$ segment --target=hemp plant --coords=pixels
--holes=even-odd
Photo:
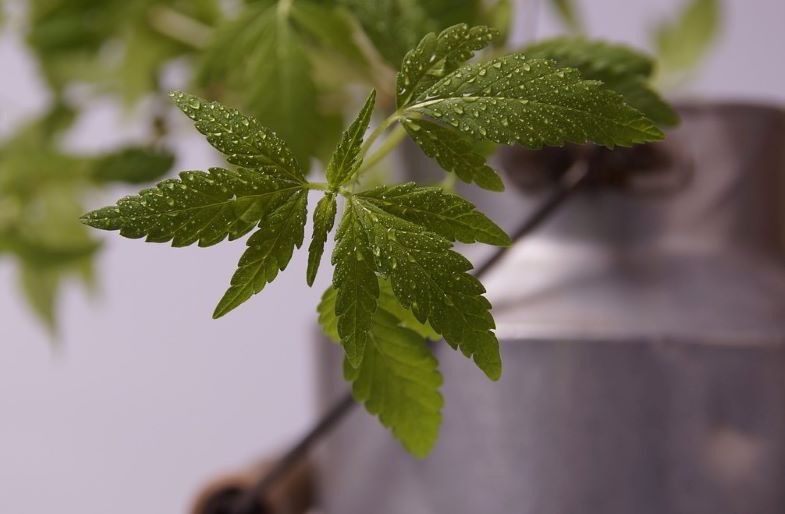
[[[441,341],[466,355],[492,381],[502,377],[502,363],[491,307],[482,284],[470,274],[472,263],[454,249],[455,242],[506,246],[512,243],[503,230],[466,200],[440,186],[410,183],[366,187],[369,170],[408,136],[429,157],[460,180],[495,192],[505,189],[502,179],[487,163],[479,144],[522,145],[532,148],[570,143],[627,146],[659,140],[664,136],[658,126],[675,122],[675,114],[645,83],[654,68],[650,59],[626,47],[577,39],[548,41],[518,52],[472,59],[499,36],[495,28],[457,24],[437,33],[429,33],[404,55],[393,85],[395,107],[373,125],[377,94],[372,89],[355,119],[332,144],[333,149],[324,170],[325,181],[310,180],[308,167],[284,138],[255,119],[235,109],[181,91],[170,94],[173,101],[232,167],[187,172],[82,217],[84,224],[152,242],[207,247],[251,234],[228,289],[214,311],[214,318],[225,316],[260,292],[286,268],[294,252],[304,244],[310,191],[322,193],[314,209],[306,281],[311,286],[321,265],[326,239],[335,231],[332,285],[324,294],[317,313],[325,334],[344,349],[344,374],[357,398],[414,456],[426,457],[438,438],[443,403],[439,367],[426,340]],[[308,125],[307,118],[279,120],[287,126]]]

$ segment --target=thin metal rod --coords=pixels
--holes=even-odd
[[[330,433],[335,426],[351,411],[356,404],[351,393],[348,393],[334,404],[313,428],[264,476],[250,489],[246,492],[238,503],[237,514],[251,513],[259,500],[279,480],[289,472],[307,456],[314,444]],[[580,188],[589,176],[589,167],[584,159],[575,162],[571,168],[565,173],[556,188],[549,196],[524,222],[511,237],[513,244],[536,230],[544,222],[569,198]],[[494,267],[507,253],[512,246],[498,249],[491,257],[475,270],[474,275],[479,279]]]

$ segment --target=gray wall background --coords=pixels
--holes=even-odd
[[[314,308],[329,278],[325,272],[311,291],[304,286],[305,254],[297,254],[286,272],[253,301],[221,321],[210,320],[212,309],[224,290],[243,247],[242,242],[206,249],[173,249],[110,237],[98,267],[101,291],[93,298],[78,288],[69,289],[61,302],[61,350],[53,351],[47,336],[16,297],[14,268],[6,261],[0,263],[0,514],[32,514],[55,512],[94,514],[176,513],[185,511],[196,489],[211,477],[250,462],[256,456],[277,451],[302,433],[317,415],[313,387]],[[726,0],[726,28],[721,42],[683,96],[712,99],[742,99],[785,103],[785,72],[781,65],[785,42],[785,3],[781,0]],[[46,99],[28,57],[13,34],[0,35],[0,135],[45,105]],[[645,31],[659,17],[671,11],[678,1],[591,0],[584,3],[591,35],[646,46]],[[72,144],[84,148],[104,148],[139,129],[114,106],[100,103],[82,122]],[[216,158],[185,122],[179,128],[183,153],[180,169],[201,168]],[[559,27],[548,13],[539,11],[537,35],[555,34]],[[531,6],[520,15],[521,38],[531,37]],[[126,191],[117,191],[103,199],[107,202]]]

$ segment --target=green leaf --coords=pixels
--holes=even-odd
[[[197,171],[181,173],[179,179],[164,180],[154,188],[143,190],[136,196],[127,197],[119,200],[116,206],[103,208],[86,214],[81,220],[88,225],[103,230],[119,230],[122,236],[135,239],[146,237],[148,242],[166,242],[171,240],[173,246],[180,247],[197,243],[204,247],[216,244],[228,236],[232,240],[239,238],[254,228],[266,215],[291,201],[292,196],[304,192],[304,182],[293,179],[276,166],[269,166],[256,170],[239,169],[234,171],[214,167],[208,173]]]
[[[583,77],[587,79],[614,83],[636,75],[647,79],[652,75],[654,68],[654,61],[645,54],[625,45],[610,43],[598,40],[591,40],[581,37],[558,37],[540,41],[524,48],[520,52],[530,58],[547,59],[552,59],[564,66],[578,69]]]
[[[463,181],[467,183],[474,183],[483,188],[493,191],[504,191],[504,183],[497,173],[491,167],[487,165],[485,157],[476,150],[474,142],[459,131],[424,120],[403,119],[402,123],[410,136],[426,155],[436,160],[444,170],[454,173]]]
[[[332,262],[335,266],[333,277],[333,285],[337,291],[336,300],[336,309],[338,333],[348,359],[353,366],[358,367],[362,361],[369,338],[372,318],[377,309],[379,293],[378,280],[375,273],[374,259],[367,233],[360,221],[355,203],[349,202],[346,207],[336,238],[336,246],[333,252]]]
[[[368,128],[375,104],[376,94],[375,89],[369,96],[360,112],[355,120],[343,134],[341,141],[329,161],[326,172],[329,185],[334,190],[351,181],[362,162],[359,158],[364,136]]]
[[[407,450],[417,457],[422,458],[428,454],[436,443],[441,423],[441,410],[443,406],[443,399],[439,391],[442,381],[437,362],[426,344],[418,333],[403,326],[401,319],[396,316],[398,310],[389,310],[382,304],[373,316],[369,339],[361,364],[354,368],[347,358],[344,365],[344,378],[353,383],[352,392],[357,401],[365,404],[366,409],[373,415],[377,415],[384,426],[388,427]],[[320,319],[325,333],[335,335],[335,313],[336,293],[331,287],[326,292],[319,307]]]
[[[289,143],[294,154],[301,163],[307,164],[312,157],[319,156],[321,138],[332,137],[333,118],[321,108],[319,91],[313,79],[312,68],[301,33],[291,24],[291,2],[264,3],[249,6],[238,18],[216,30],[215,35],[203,57],[196,81],[207,91],[222,90],[222,96],[251,113],[262,123],[274,130]]]
[[[312,241],[309,247],[309,255],[307,273],[307,282],[309,286],[312,286],[315,280],[324,250],[324,246],[329,233],[333,228],[337,210],[337,202],[334,194],[326,194],[319,202],[314,212],[314,225]]]
[[[509,246],[512,242],[506,233],[483,214],[477,211],[471,203],[456,195],[445,192],[441,187],[432,187],[419,186],[413,182],[401,185],[380,187],[357,195],[366,204],[370,204],[390,215],[413,223],[450,241],[459,241],[465,243],[479,242],[500,246]]]
[[[355,42],[354,25],[351,15],[342,9],[337,9],[333,6],[323,5],[312,2],[298,0],[291,5],[291,13],[292,19],[301,30],[313,38],[320,47],[332,51],[348,60],[355,66],[368,71],[369,64],[363,52]]]
[[[574,32],[580,32],[583,28],[583,22],[577,8],[574,4],[574,0],[550,0],[550,4],[551,6],[559,16],[566,28]]]
[[[676,18],[659,24],[654,35],[654,42],[661,70],[665,73],[681,73],[688,72],[697,67],[716,41],[721,30],[722,18],[722,9],[720,0],[689,0]]]
[[[302,245],[304,237],[304,229],[307,217],[307,191],[302,189],[290,194],[283,203],[267,214],[261,222],[260,227],[249,239],[247,243],[248,248],[239,261],[238,268],[231,280],[231,286],[219,303],[214,312],[214,318],[222,317],[246,301],[253,295],[261,292],[263,288],[277,277],[278,273],[286,268],[293,254],[294,249]]]
[[[365,239],[356,238],[354,247],[363,250],[365,263],[368,253],[375,258],[373,264],[378,272],[390,279],[395,296],[404,307],[411,310],[420,322],[428,321],[435,331],[443,335],[448,343],[473,359],[489,378],[496,380],[502,375],[498,341],[492,331],[496,327],[490,312],[491,305],[483,295],[485,290],[479,281],[467,273],[472,267],[471,263],[459,254],[451,250],[452,244],[442,236],[424,230],[422,226],[390,213],[377,205],[373,199],[355,195],[349,201],[347,211],[351,214],[356,231],[364,233]],[[340,286],[340,280],[334,284]]]
[[[386,61],[392,65],[397,67],[408,50],[415,46],[422,36],[429,32],[440,29],[430,17],[419,0],[338,0],[339,4],[345,7],[359,22],[374,46]]]
[[[131,184],[137,184],[146,183],[158,179],[170,171],[175,161],[175,155],[167,150],[141,147],[129,147],[113,153],[108,154],[97,159],[93,165],[92,178],[99,182],[117,182]]]
[[[396,297],[389,281],[385,279],[379,279],[379,285],[380,289],[379,308],[395,316],[398,320],[400,326],[416,332],[420,337],[436,342],[442,339],[441,335],[434,330],[427,322],[423,323],[418,320],[411,311],[402,306]]]
[[[678,115],[647,83],[654,70],[654,61],[646,55],[626,46],[581,38],[555,38],[537,43],[523,49],[522,53],[531,58],[553,59],[563,66],[578,69],[584,79],[602,81],[605,85],[623,96],[627,104],[637,109],[660,126],[670,126],[678,123]]]
[[[622,97],[606,88],[599,82],[582,80],[577,70],[562,68],[550,61],[526,58],[523,54],[513,54],[480,64],[466,66],[445,77],[418,97],[415,103],[404,110],[404,116],[411,118],[426,115],[460,130],[472,138],[503,144],[513,144],[517,142],[532,148],[539,148],[545,145],[560,146],[567,142],[578,143],[595,143],[609,147],[626,146],[661,139],[664,135],[647,118],[624,103]]]
[[[228,163],[250,168],[274,166],[285,172],[294,180],[304,180],[304,171],[288,145],[273,131],[263,126],[255,119],[242,114],[237,110],[228,108],[216,102],[209,102],[196,96],[180,92],[173,92],[171,96],[176,104],[187,116],[193,120],[198,131],[207,137],[208,143],[227,156]]]
[[[324,333],[332,342],[337,343],[341,342],[338,330],[338,318],[336,314],[336,308],[337,290],[333,287],[329,287],[323,294],[320,302],[317,308],[318,316],[318,321]]]
[[[56,330],[56,304],[63,276],[62,270],[56,268],[42,269],[22,263],[20,278],[20,286],[30,306],[51,333]]]
[[[401,108],[411,103],[413,99],[426,90],[444,76],[454,71],[461,65],[473,57],[475,52],[487,47],[499,33],[495,30],[484,26],[469,27],[465,24],[459,24],[446,29],[438,35],[431,33],[425,36],[415,49],[408,52],[403,61],[401,70],[397,76],[397,107]]]

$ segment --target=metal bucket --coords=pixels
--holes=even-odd
[[[673,165],[689,167],[690,181],[677,192],[649,195],[619,191],[588,191],[573,199],[534,236],[519,243],[486,280],[502,345],[504,375],[500,383],[489,382],[467,359],[443,346],[437,350],[445,380],[444,424],[440,441],[430,457],[420,462],[407,455],[374,418],[357,408],[327,443],[320,456],[321,503],[327,514],[732,514],[783,514],[785,508],[785,114],[772,108],[737,105],[695,105],[681,108],[683,122],[661,147],[677,157]],[[347,390],[340,373],[340,357],[333,344],[322,344],[321,394],[326,405]],[[509,228],[528,208],[521,196],[510,189],[502,199],[477,195],[473,199]],[[508,173],[517,173],[515,153],[501,156]]]

